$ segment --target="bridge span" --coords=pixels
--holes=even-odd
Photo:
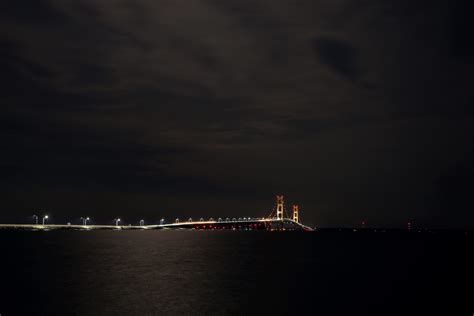
[[[207,230],[270,230],[268,231],[289,230],[311,231],[314,229],[286,218],[282,220],[280,219],[250,219],[232,220],[227,221],[223,220],[189,221],[155,225],[73,225],[51,224],[0,224],[0,229],[29,230],[38,231],[61,230],[145,230],[176,229]]]
[[[291,219],[286,215],[283,197],[282,195],[276,195],[276,207],[268,217],[260,218],[230,218],[214,220],[213,217],[205,221],[202,217],[198,222],[191,219],[182,222],[177,219],[172,223],[165,223],[163,218],[158,225],[145,225],[143,220],[140,221],[140,225],[119,225],[120,219],[115,219],[115,225],[88,225],[89,217],[85,218],[80,218],[83,220],[82,225],[66,224],[46,224],[45,220],[49,218],[47,215],[43,216],[42,224],[38,224],[38,216],[34,215],[36,220],[35,224],[0,224],[0,229],[35,230],[99,230],[103,229],[122,230],[142,229],[140,230],[159,229],[183,229],[206,230],[261,230],[278,231],[289,230],[312,231],[313,229],[305,225],[300,222],[300,214],[298,205],[293,205],[293,215]]]
[[[149,228],[164,229],[185,229],[208,230],[273,230],[297,230],[312,231],[313,229],[307,226],[297,222],[292,219],[286,218],[281,219],[275,218],[251,218],[247,219],[225,220],[192,221],[180,222],[158,225],[150,225]]]

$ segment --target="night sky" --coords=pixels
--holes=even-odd
[[[266,216],[272,211],[275,194],[284,194],[288,211],[293,203],[299,203],[304,224],[322,226],[353,226],[364,220],[373,226],[404,227],[408,219],[418,226],[474,228],[474,35],[473,1],[360,0],[216,1],[208,0],[124,1],[17,0],[0,3],[0,107],[0,222],[31,222],[31,215],[49,213],[52,223],[79,222],[80,216],[90,216],[96,223],[109,224],[119,215],[127,225],[143,218],[149,223],[173,218]]]

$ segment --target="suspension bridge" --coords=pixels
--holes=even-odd
[[[32,224],[0,224],[0,229],[46,230],[63,230],[67,229],[74,230],[141,230],[164,229],[183,229],[206,230],[258,230],[281,231],[289,230],[312,231],[312,228],[302,224],[300,221],[300,213],[298,205],[293,205],[292,210],[292,215],[290,218],[286,213],[283,195],[276,195],[276,208],[272,210],[269,216],[261,218],[219,218],[216,220],[213,218],[206,220],[203,217],[198,220],[189,219],[182,222],[178,217],[173,222],[168,223],[163,219],[157,225],[145,225],[142,219],[139,225],[119,225],[120,219],[115,219],[115,225],[87,225],[88,218],[83,218],[83,225],[65,224],[52,224],[44,223],[48,216],[43,217],[43,222],[39,224],[36,216],[36,223]]]

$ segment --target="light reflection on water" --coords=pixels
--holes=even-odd
[[[3,311],[9,310],[19,314],[138,315],[177,314],[292,314],[310,311],[331,314],[341,312],[355,314],[374,313],[383,309],[385,314],[396,313],[406,308],[413,310],[439,309],[455,303],[459,308],[468,307],[470,294],[468,282],[473,279],[469,265],[473,263],[467,256],[473,240],[457,236],[436,237],[417,234],[406,236],[387,234],[364,235],[335,233],[213,231],[54,231],[50,232],[0,232],[0,243],[3,252],[2,271],[8,272],[2,283]],[[436,298],[445,305],[436,307]]]

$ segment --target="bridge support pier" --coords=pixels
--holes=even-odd
[[[293,221],[296,221],[294,222],[299,223],[299,206],[297,205],[293,205]]]
[[[284,219],[284,196],[282,195],[278,195],[276,196],[277,202],[277,206],[276,213],[277,219],[282,220]]]

